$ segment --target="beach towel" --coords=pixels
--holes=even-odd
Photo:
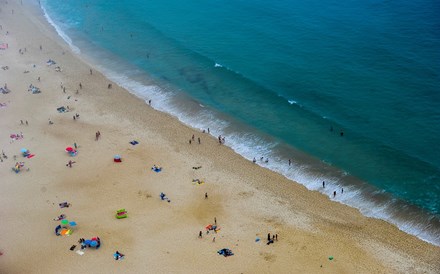
[[[29,159],[34,157],[36,155],[34,154],[30,154],[26,157],[28,158],[29,158]]]
[[[64,229],[61,230],[61,235],[63,236],[67,236],[71,235],[72,231],[72,230],[64,228]]]
[[[15,140],[19,140],[23,138],[23,135],[21,134],[10,134],[10,138]]]
[[[79,250],[77,250],[76,253],[82,256],[84,253],[83,251]]]
[[[0,46],[0,50],[3,50],[8,49],[8,44],[6,43],[1,43]]]

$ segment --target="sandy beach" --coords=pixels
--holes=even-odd
[[[304,187],[245,159],[202,130],[186,127],[175,118],[154,109],[154,97],[151,106],[109,80],[80,55],[75,54],[46,21],[36,3],[0,0],[0,44],[7,43],[7,48],[0,51],[0,88],[7,84],[8,94],[0,94],[0,149],[5,153],[0,164],[0,273],[309,273],[440,273],[440,248],[405,233],[385,221],[365,217],[356,209],[343,205],[320,193],[309,191]],[[70,236],[56,236],[54,230],[61,222],[52,220],[63,213],[67,220],[77,222]],[[97,236],[101,239],[101,248],[86,247],[81,256],[79,238],[90,239]],[[119,209],[127,209],[128,218],[118,219],[114,216]],[[224,248],[230,249],[235,255],[224,257],[216,252]],[[76,156],[70,157],[65,148],[78,146]],[[206,232],[206,225],[216,224],[220,230]],[[268,234],[277,235],[278,240],[267,245]],[[114,260],[115,250],[126,255],[122,260]],[[18,162],[25,162],[18,173],[11,170]],[[26,148],[34,157],[22,157],[21,148]],[[30,85],[37,87],[42,92],[33,94]],[[114,155],[121,155],[122,163],[114,162]],[[150,170],[155,165],[162,168],[161,173]],[[66,202],[72,205],[61,209],[59,203]],[[160,200],[161,191],[171,200]],[[54,60],[56,64],[48,65],[47,60]],[[65,106],[66,112],[56,110]],[[129,144],[134,140],[138,141],[137,145]],[[67,166],[69,161],[74,161],[71,167]],[[102,135],[96,140],[98,130]],[[12,133],[19,137],[11,139]],[[188,144],[194,134],[195,140]]]

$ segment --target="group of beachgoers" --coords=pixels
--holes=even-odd
[[[193,134],[191,138],[189,140],[189,144],[192,144],[192,142],[195,142],[195,135]],[[201,145],[201,140],[199,136],[197,139],[199,145],[200,143]]]
[[[260,157],[260,162],[269,163],[269,158],[264,159],[264,157]],[[253,160],[254,165],[257,161],[255,157],[254,156]]]
[[[324,180],[322,183],[322,188],[324,189],[326,186],[326,184]],[[335,198],[337,194],[337,191],[333,191],[333,198]],[[344,188],[341,188],[341,194],[345,193],[344,192]]]

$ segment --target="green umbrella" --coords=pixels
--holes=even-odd
[[[61,219],[61,224],[66,225],[70,224],[68,223],[70,222],[66,219],[62,220]]]

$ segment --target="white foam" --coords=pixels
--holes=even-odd
[[[127,76],[136,73],[125,69],[123,73],[108,69],[108,67],[118,67],[117,64],[111,65],[113,60],[105,59],[106,66],[98,66],[99,70],[107,77],[125,89],[148,102],[149,99],[153,99],[153,107],[158,110],[169,114],[177,118],[182,122],[197,129],[205,129],[210,128],[210,134],[214,136],[222,135],[226,137],[226,145],[231,147],[236,152],[251,161],[256,157],[257,164],[281,174],[287,178],[302,184],[309,190],[318,191],[330,197],[334,200],[356,208],[365,216],[382,219],[394,224],[400,229],[435,245],[440,246],[440,235],[429,231],[429,226],[427,222],[412,220],[400,220],[395,217],[395,204],[393,200],[380,204],[366,198],[362,190],[348,186],[344,186],[344,194],[332,197],[333,189],[341,189],[340,178],[328,178],[311,172],[310,167],[304,164],[293,163],[290,167],[286,165],[287,159],[280,158],[274,151],[278,144],[277,142],[269,141],[254,133],[232,130],[232,122],[221,118],[217,113],[198,103],[194,104],[200,108],[195,110],[187,105],[183,105],[176,95],[178,92],[152,84],[147,84],[136,81]],[[75,53],[80,53],[80,49],[75,46],[70,39],[53,21],[42,6],[47,21],[55,28],[57,32],[69,45]],[[259,157],[269,158],[269,163],[261,162]],[[289,105],[298,104],[295,100],[288,100]],[[326,188],[322,188],[321,181],[326,181]],[[215,62],[215,67],[223,67],[223,66]],[[349,174],[343,173],[341,178]]]
[[[44,16],[50,25],[52,25],[55,29],[58,34],[69,46],[72,50],[74,52],[77,54],[81,53],[80,52],[80,49],[74,45],[71,39],[66,33],[62,31],[60,27],[56,24],[54,22],[47,12],[45,8],[41,4],[41,9],[43,10]]]
[[[217,63],[215,63],[214,67],[223,67],[221,64]]]

